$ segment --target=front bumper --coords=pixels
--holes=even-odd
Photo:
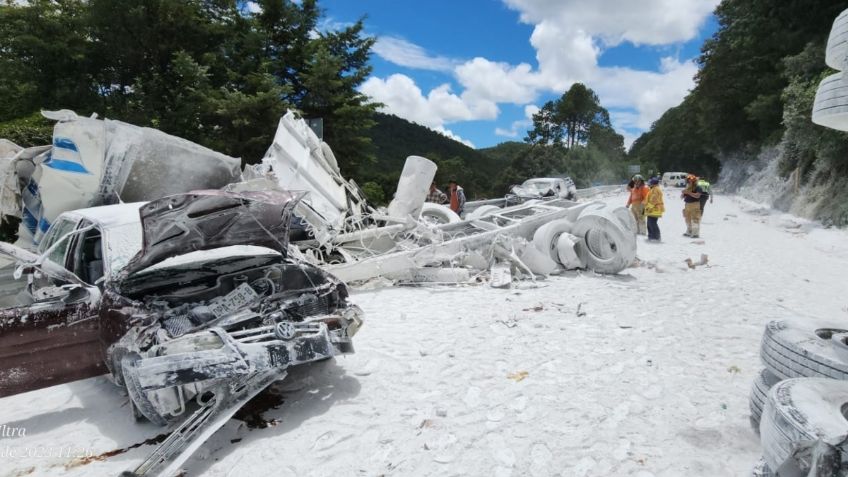
[[[133,395],[149,402],[136,404],[139,409],[153,410],[165,419],[182,414],[185,409],[185,401],[192,396],[200,396],[204,391],[226,380],[233,380],[249,374],[275,369],[281,371],[291,366],[327,359],[337,355],[354,353],[352,338],[362,325],[362,311],[355,305],[347,305],[342,311],[333,314],[313,316],[299,322],[281,321],[271,325],[236,331],[213,328],[182,337],[180,341],[204,343],[186,352],[184,344],[178,352],[166,351],[164,355],[139,358],[126,372],[134,373],[131,379],[124,380],[138,387]]]

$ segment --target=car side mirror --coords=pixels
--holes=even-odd
[[[13,278],[18,281],[21,277],[25,275],[29,275],[33,274],[36,269],[30,265],[21,264],[16,267],[13,273]]]
[[[88,289],[82,286],[73,286],[68,292],[66,296],[62,298],[62,301],[67,304],[75,303],[86,300],[90,297],[90,293]]]

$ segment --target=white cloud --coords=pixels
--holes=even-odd
[[[444,127],[446,123],[455,121],[476,119],[471,109],[463,101],[460,97],[452,93],[448,84],[444,84],[430,91],[428,95],[424,96],[421,90],[410,77],[402,74],[394,74],[383,80],[376,77],[369,78],[361,87],[361,91],[376,101],[384,104],[382,110],[430,128],[447,136],[474,147],[468,142]]]
[[[537,78],[538,74],[533,72],[530,64],[522,63],[513,67],[506,63],[494,62],[478,57],[458,66],[455,71],[458,82],[467,89],[462,96],[469,101],[489,101],[497,103],[508,103],[521,104],[533,100],[537,94],[539,83]]]
[[[644,130],[649,128],[666,110],[679,104],[694,85],[693,78],[697,71],[697,67],[693,61],[679,62],[673,59],[663,59],[663,71],[659,72],[640,71],[626,68],[604,68],[601,75],[592,83],[599,96],[602,104],[608,108],[634,108],[638,113],[638,117],[634,122],[634,127]]]
[[[600,40],[607,46],[614,46],[625,40],[635,44],[664,45],[690,40],[696,36],[699,28],[718,3],[718,0],[518,0],[503,0],[507,5],[520,13],[522,22],[534,25],[553,25],[563,31],[579,29]]]
[[[373,48],[374,53],[387,61],[401,66],[418,69],[448,72],[452,71],[456,65],[457,61],[444,57],[431,55],[427,53],[425,49],[419,46],[400,38],[388,36],[385,36],[378,39]]]
[[[575,82],[582,82],[597,92],[604,107],[619,113],[611,113],[614,127],[625,136],[627,146],[635,139],[634,131],[644,131],[669,108],[679,104],[693,86],[697,66],[691,59],[682,61],[672,57],[663,58],[655,71],[638,70],[623,66],[600,67],[597,60],[604,50],[624,42],[658,46],[680,43],[696,38],[699,28],[720,0],[501,0],[509,7],[519,12],[521,21],[533,25],[533,32],[529,40],[536,52],[537,68],[525,63],[514,65],[479,57],[463,61],[432,55],[417,45],[392,37],[382,38],[375,48],[376,53],[387,60],[406,67],[452,73],[462,90],[455,94],[446,83],[426,94],[407,76],[393,75],[385,79],[371,78],[362,88],[363,92],[386,104],[385,110],[437,130],[450,122],[498,118],[500,112],[498,104],[527,104],[535,101],[541,93],[561,94]],[[498,127],[494,134],[515,138],[532,123],[528,118],[512,122],[509,128]]]
[[[537,105],[530,104],[525,106],[524,111],[525,119],[514,121],[511,125],[510,129],[504,129],[499,127],[495,129],[495,135],[511,138],[517,138],[525,133],[532,125],[532,116],[537,113],[540,109]]]

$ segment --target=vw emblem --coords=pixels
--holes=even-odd
[[[276,334],[279,338],[284,340],[288,340],[292,339],[295,335],[296,331],[294,324],[290,322],[281,322],[276,325]]]

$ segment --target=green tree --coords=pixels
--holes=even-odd
[[[86,115],[92,112],[140,125],[155,127],[251,162],[259,161],[271,141],[280,115],[288,108],[298,109],[307,117],[324,117],[325,139],[334,149],[345,172],[372,156],[367,132],[375,106],[356,89],[370,72],[368,61],[374,39],[363,34],[362,22],[335,32],[318,32],[321,11],[314,0],[260,0],[261,13],[249,14],[239,0],[33,0],[22,4],[0,4],[0,117],[2,121],[29,116],[40,109],[69,108]]]
[[[529,131],[525,141],[534,144],[551,144],[560,145],[569,149],[578,146],[584,146],[588,144],[593,134],[602,134],[607,136],[602,142],[608,145],[612,135],[616,134],[611,126],[607,110],[600,105],[599,99],[596,93],[581,83],[576,83],[558,99],[545,103],[538,113],[533,115],[533,128]]]

